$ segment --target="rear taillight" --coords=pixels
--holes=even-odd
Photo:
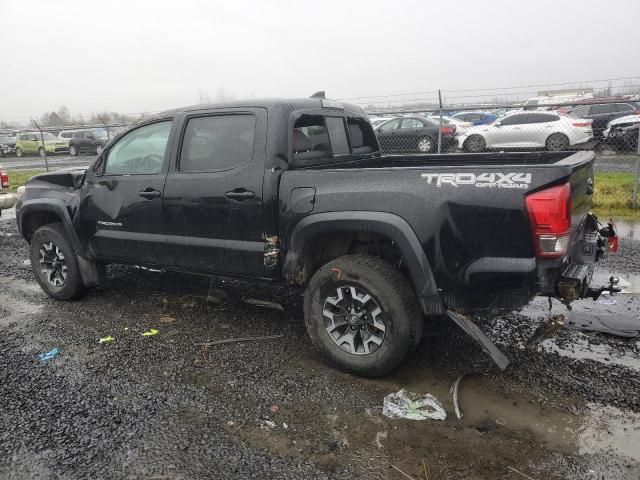
[[[8,175],[6,171],[0,169],[0,183],[3,189],[4,188],[9,188],[9,180]]]
[[[441,127],[440,132],[441,130],[441,134],[446,135],[451,135],[455,134],[456,130],[456,127],[454,126],[444,126],[446,127]]]
[[[525,205],[529,217],[536,256],[546,258],[557,258],[566,254],[569,243],[572,217],[572,209],[571,188],[568,183],[563,185],[553,187],[530,194],[525,197]]]
[[[571,124],[574,126],[577,127],[590,127],[592,123],[593,122],[576,122]]]

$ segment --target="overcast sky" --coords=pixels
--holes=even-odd
[[[307,96],[322,88],[330,99],[445,89],[463,89],[640,76],[640,0],[619,0],[615,2],[554,0],[346,1],[275,1],[255,0],[211,1],[180,0],[176,1],[0,0],[0,120],[23,121],[66,104],[73,115],[107,110],[128,113],[157,110],[197,103],[199,90],[215,99],[220,89],[239,97]]]

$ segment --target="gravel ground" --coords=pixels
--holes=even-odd
[[[422,458],[429,467],[429,479],[472,479],[523,478],[510,467],[536,479],[640,479],[640,341],[565,329],[532,354],[522,344],[547,315],[547,300],[537,300],[521,312],[479,323],[513,362],[505,372],[499,371],[475,344],[447,320],[429,321],[421,344],[402,367],[383,379],[369,380],[342,373],[326,363],[311,346],[302,323],[300,292],[277,287],[207,279],[121,266],[109,267],[109,282],[75,302],[57,302],[44,295],[31,277],[26,243],[19,237],[14,220],[5,215],[0,221],[0,479],[70,479],[325,478],[404,478],[392,465],[417,479],[422,477]],[[380,414],[383,397],[402,388],[439,397],[450,415],[446,421],[415,422],[389,419]],[[630,281],[629,292],[640,292],[637,281],[640,241],[626,236],[621,243],[621,253],[602,264],[603,276],[612,272]],[[638,316],[640,294],[618,294],[615,306],[587,301],[574,303],[574,312]],[[194,343],[259,335],[283,335],[274,339],[205,347]],[[459,392],[464,419],[456,420],[449,389],[454,380],[465,373]],[[247,297],[282,303],[284,311],[250,305]],[[42,364],[37,355],[57,347],[61,353],[56,359]],[[106,334],[116,338],[112,344],[97,343]],[[140,335],[152,327],[160,332],[153,337]],[[554,313],[566,311],[556,304]]]

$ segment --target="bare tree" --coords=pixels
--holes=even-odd
[[[199,103],[203,104],[210,103],[211,103],[211,100],[209,95],[206,91],[202,90],[198,90],[198,93]]]

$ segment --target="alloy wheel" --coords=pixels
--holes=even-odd
[[[39,251],[40,255],[40,268],[42,273],[50,284],[56,287],[61,287],[67,281],[67,267],[64,255],[60,248],[51,242],[42,244]]]
[[[323,313],[324,324],[326,332],[339,347],[349,353],[357,355],[364,355],[372,353],[378,350],[385,339],[386,329],[385,317],[379,305],[367,291],[359,287],[342,285],[330,291],[324,302]]]

